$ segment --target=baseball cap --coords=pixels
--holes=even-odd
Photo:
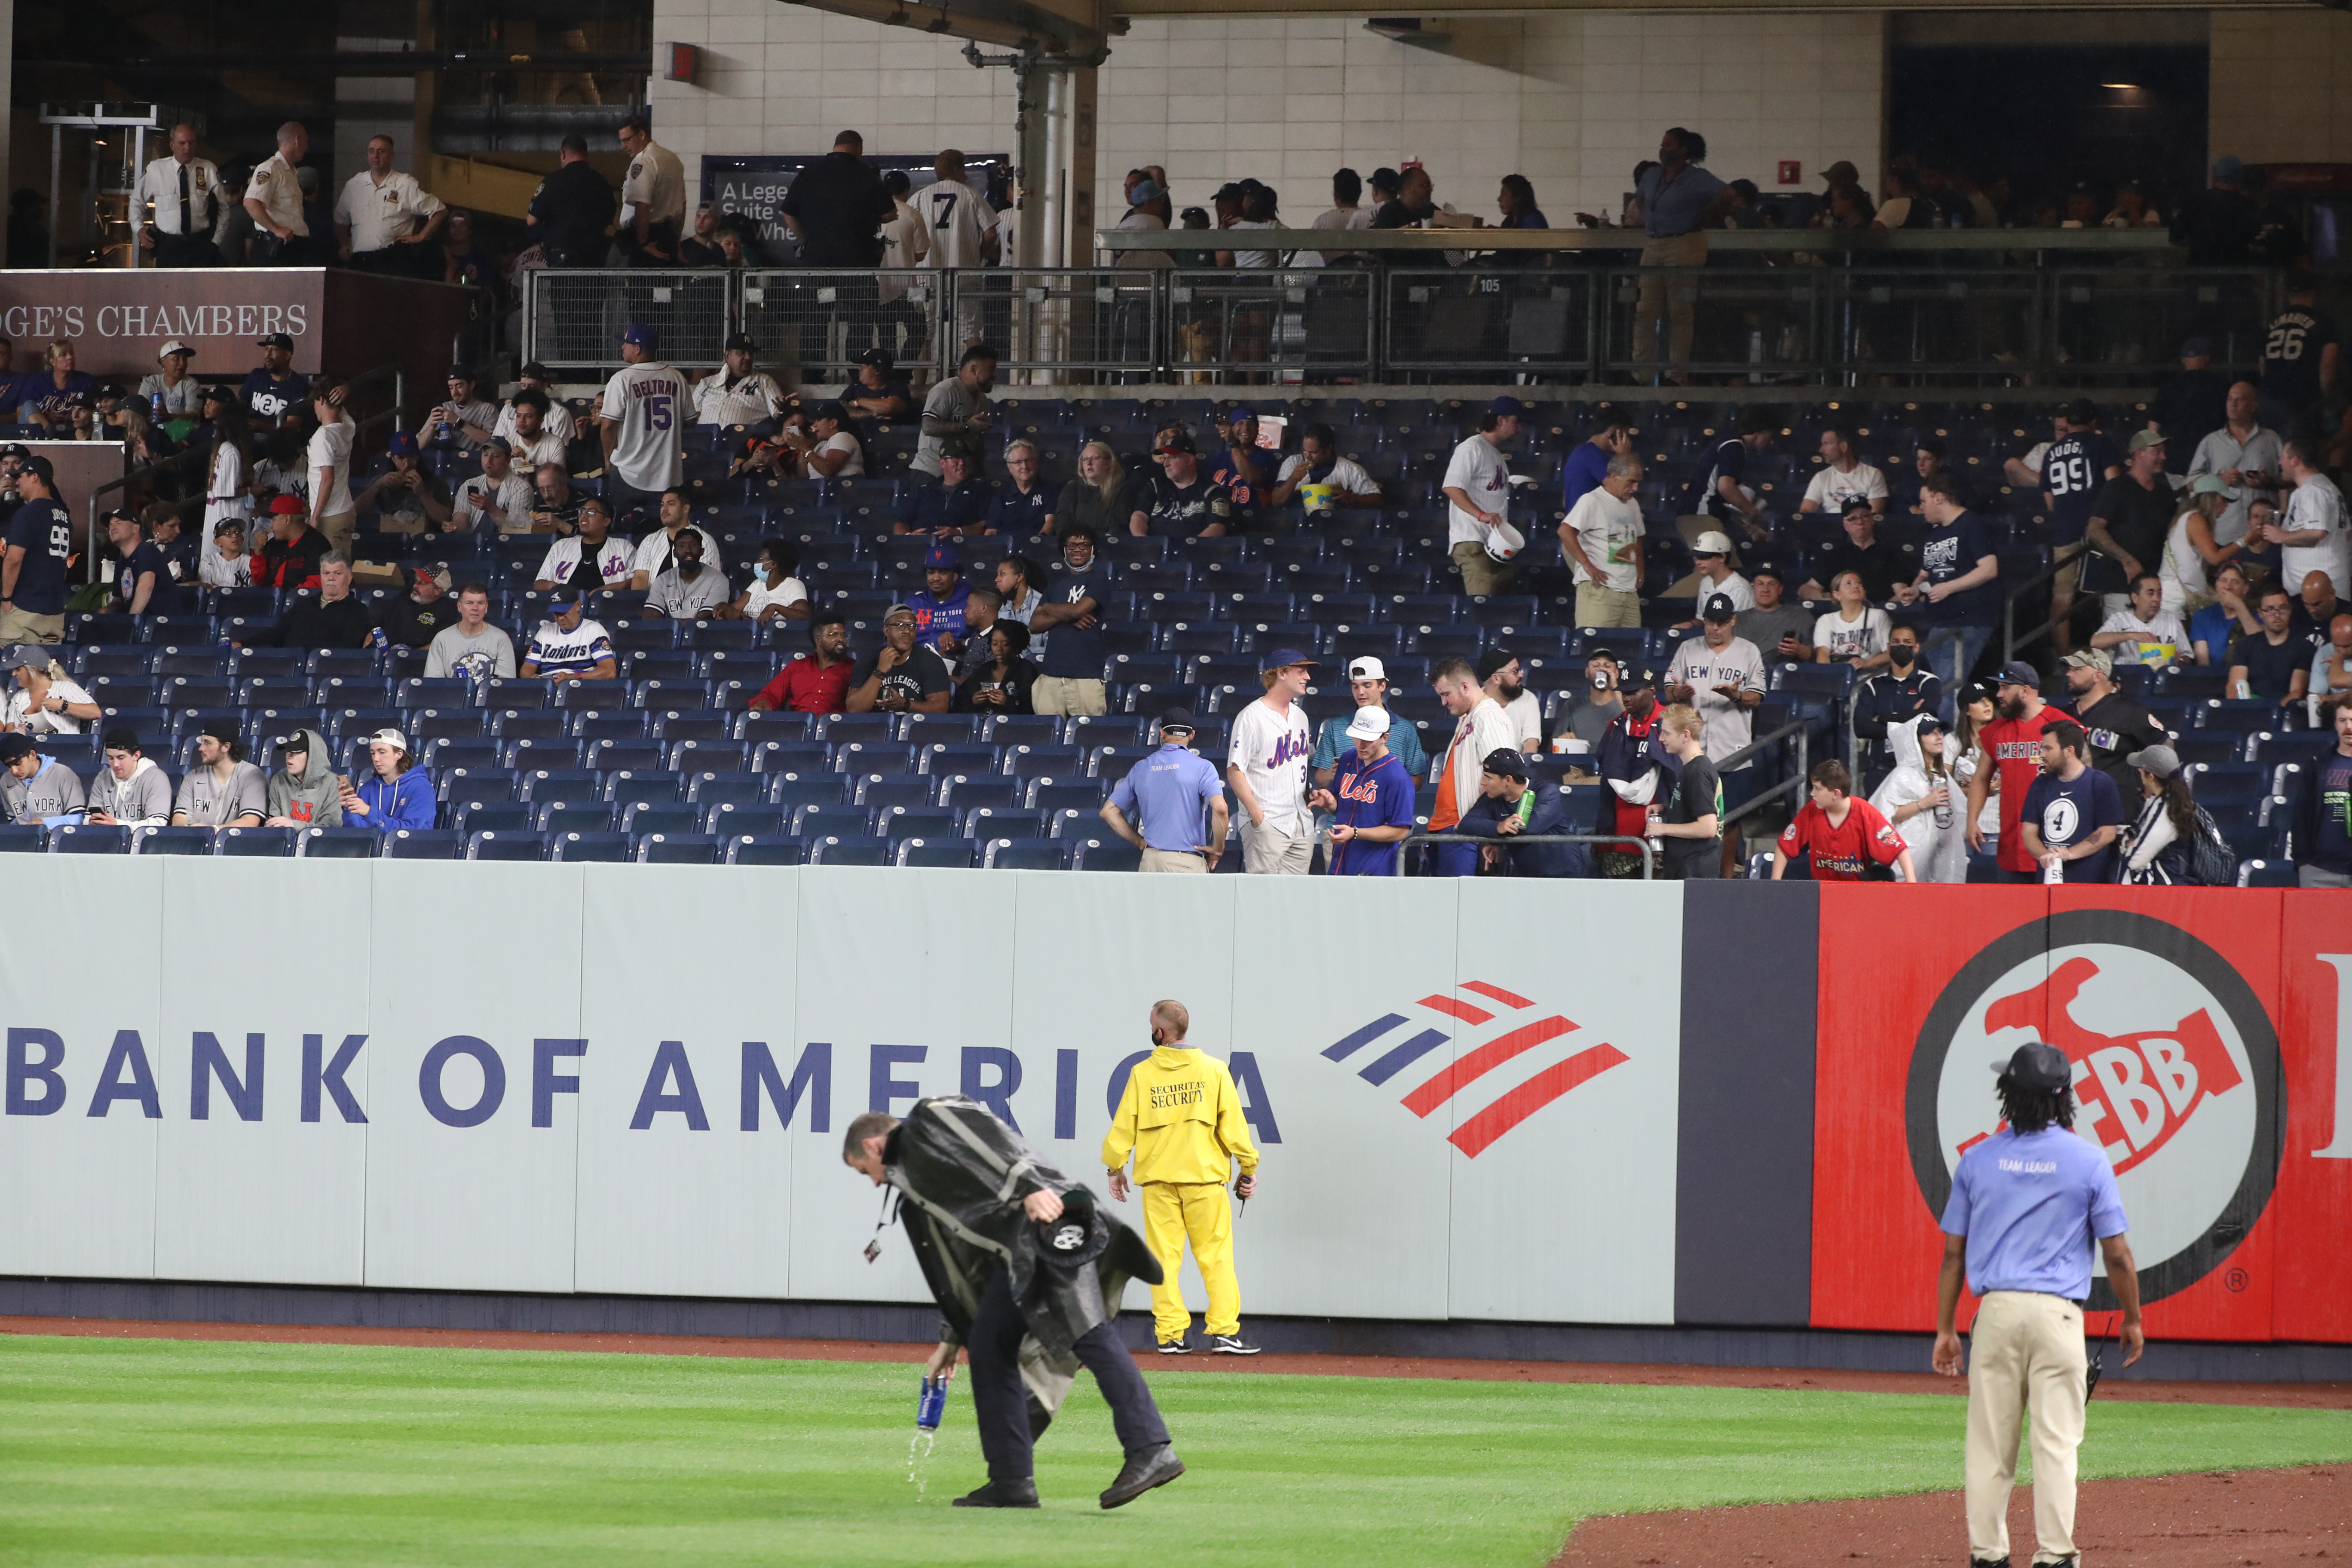
[[[1367,656],[1351,660],[1348,666],[1347,677],[1349,681],[1365,680],[1386,680],[1384,666],[1381,659]]]
[[[1857,494],[1848,498],[1843,506],[1842,515],[1858,510],[1874,513],[1876,510],[1868,497]]]
[[[157,355],[158,361],[173,353],[185,353],[193,356],[195,351],[188,344],[178,339],[168,340],[159,350]]]
[[[903,602],[891,605],[886,611],[882,618],[886,622],[894,617],[903,615],[912,617],[916,615],[913,606]]]
[[[2112,675],[2114,667],[2112,656],[2105,649],[2084,647],[2074,651],[2067,655],[2063,662],[2067,668],[2084,668],[2095,669],[2105,675]]]
[[[1654,687],[1656,679],[1654,671],[1645,668],[1621,667],[1622,672],[1621,689],[1626,692]]]
[[[1524,781],[1529,777],[1527,765],[1520,752],[1511,748],[1498,748],[1486,754],[1482,763],[1482,771],[1501,776],[1516,778]]]
[[[1197,450],[1194,441],[1189,434],[1182,431],[1175,431],[1170,433],[1157,444],[1154,449],[1155,455],[1166,453],[1192,454]]]
[[[1164,710],[1159,721],[1159,725],[1163,734],[1170,731],[1193,732],[1195,726],[1193,714],[1188,706],[1175,705]]]
[[[237,721],[233,718],[216,717],[204,721],[199,732],[203,736],[227,742],[241,742],[242,736]]]
[[[1942,732],[1946,727],[1941,718],[1932,712],[1920,714],[1914,722],[1914,734],[1919,736],[1924,736],[1931,731]]]
[[[290,495],[278,495],[270,501],[269,510],[272,515],[302,515],[307,510],[305,503],[298,497]]]
[[[723,347],[727,352],[756,352],[756,345],[748,334],[738,332],[730,335],[725,341]]]
[[[579,607],[582,602],[578,595],[571,593],[559,593],[549,600],[547,607],[550,615],[562,615]]]
[[[11,763],[33,753],[36,748],[32,739],[26,734],[13,732],[0,736],[0,764]]]
[[[632,344],[652,350],[658,347],[658,334],[655,328],[640,323],[630,323],[624,328],[620,335],[620,341],[625,344]]]
[[[2192,495],[2216,494],[2235,500],[2239,493],[2225,483],[2219,475],[2208,473],[2195,477],[2190,483],[2189,489]]]
[[[2054,1047],[2042,1041],[2031,1041],[2019,1047],[2007,1060],[1992,1062],[1992,1069],[2007,1078],[2014,1086],[2026,1090],[2051,1093],[2062,1092],[2071,1088],[2074,1068],[2064,1055]]]
[[[1701,611],[1701,618],[1707,622],[1719,624],[1734,620],[1738,613],[1729,595],[1717,594],[1707,598]]]
[[[372,745],[378,743],[387,743],[404,751],[409,750],[404,737],[398,730],[387,727],[377,731],[365,737],[365,743]]]
[[[1256,417],[1252,408],[1245,405],[1237,404],[1229,407],[1223,416],[1223,422],[1226,426],[1245,419],[1253,419]]]
[[[0,658],[0,668],[11,670],[18,668],[45,668],[53,657],[47,645],[27,643],[16,645],[10,648],[4,658]]]
[[[142,749],[136,729],[119,726],[106,731],[102,742],[103,750],[138,752]]]
[[[1350,740],[1384,740],[1391,731],[1391,717],[1384,709],[1375,706],[1366,706],[1358,709],[1345,732]]]
[[[1710,530],[1700,533],[1691,546],[1695,556],[1718,555],[1727,557],[1730,553],[1731,544],[1727,535],[1720,531]]]
[[[293,341],[289,334],[280,331],[264,335],[257,341],[257,346],[281,348],[290,352],[294,346]]]
[[[417,451],[417,443],[413,433],[402,430],[393,432],[387,441],[387,452],[392,455],[415,456]]]
[[[1526,405],[1515,397],[1505,395],[1493,399],[1487,405],[1487,413],[1501,417],[1522,416],[1528,412]]]
[[[0,458],[14,458],[21,461],[27,459],[33,455],[29,447],[21,443],[12,442],[0,446]]]
[[[1823,170],[1821,177],[1830,184],[1858,184],[1859,173],[1854,164],[1849,161],[1841,160],[1832,163]]]
[[[20,471],[35,473],[47,484],[54,484],[54,466],[47,456],[39,454],[31,454],[22,459]]]
[[[1278,647],[1265,654],[1260,662],[1261,670],[1272,671],[1299,665],[1314,667],[1319,663],[1294,647]]]
[[[851,363],[870,366],[887,372],[895,369],[895,360],[892,354],[881,349],[869,348],[852,356]]]
[[[2100,416],[2094,401],[2086,397],[2078,397],[2067,404],[2063,410],[2064,416],[2071,424],[2086,426],[2096,422]]]
[[[2179,771],[2181,764],[2179,755],[2171,746],[2159,743],[2147,747],[2128,754],[2125,759],[2127,765],[2143,770],[2160,778],[2169,778]]]
[[[2210,341],[2202,336],[2194,336],[2183,341],[2179,353],[2179,358],[2209,357],[2211,351]]]
[[[512,447],[506,437],[494,436],[481,445],[484,450],[495,449],[503,454],[511,455]]]
[[[307,752],[310,747],[309,731],[298,729],[273,738],[271,744],[278,751],[299,751]]]
[[[1776,563],[1768,561],[1759,563],[1749,567],[1747,574],[1751,583],[1769,577],[1776,583],[1785,584],[1786,578],[1783,569]]]
[[[960,553],[952,545],[936,544],[926,552],[923,562],[924,570],[959,570],[961,563]]]
[[[1129,195],[1130,205],[1139,205],[1159,199],[1167,194],[1158,183],[1148,178],[1138,183]]]
[[[1996,686],[2020,685],[2040,689],[2041,676],[2032,664],[2022,661],[2014,661],[2002,668],[1996,679]]]
[[[453,380],[462,380],[470,383],[477,379],[474,367],[461,363],[452,363],[446,371],[445,379]]]
[[[1483,682],[1513,661],[1517,656],[1506,649],[1497,647],[1489,648],[1480,656],[1475,667],[1478,679]]]
[[[2143,429],[2131,436],[2127,450],[2129,454],[2136,454],[2143,450],[2167,445],[2167,438],[2161,431]]]

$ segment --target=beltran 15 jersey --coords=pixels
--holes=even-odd
[[[693,418],[688,384],[678,372],[664,364],[650,362],[625,366],[608,384],[602,396],[601,415],[618,421],[618,434],[610,462],[624,482],[640,491],[659,492],[682,479],[682,427]]]

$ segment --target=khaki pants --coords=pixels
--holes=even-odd
[[[355,531],[356,511],[346,511],[320,518],[316,524],[332,550],[343,552],[348,558],[351,552]]]
[[[1991,1291],[1982,1300],[1971,1331],[1965,1452],[1966,1511],[1972,1557],[2006,1562],[2010,1558],[2007,1510],[2015,1478],[2020,1430],[2028,1418],[2034,1472],[2036,1563],[2057,1563],[2076,1553],[2074,1536],[2078,1449],[2084,1435],[2087,1356],[2081,1310],[2070,1300],[2032,1292]]]
[[[1302,822],[1295,833],[1286,833],[1274,826],[1255,827],[1244,816],[1240,825],[1245,873],[1255,875],[1273,874],[1307,876],[1315,841],[1311,823]]]
[[[56,644],[62,642],[65,618],[63,615],[47,616],[32,614],[13,606],[0,614],[0,647],[29,643]]]
[[[1197,853],[1168,851],[1148,848],[1142,851],[1139,870],[1149,873],[1206,874],[1208,869],[1204,857]]]
[[[1616,590],[1594,584],[1579,584],[1575,595],[1575,624],[1580,627],[1638,627],[1641,624],[1639,596],[1634,592]]]
[[[1182,1300],[1178,1275],[1188,1237],[1209,1296],[1203,1328],[1209,1335],[1237,1335],[1239,1290],[1232,1253],[1232,1208],[1226,1187],[1216,1183],[1153,1183],[1140,1185],[1146,1245],[1163,1269],[1163,1283],[1150,1289],[1156,1337],[1162,1344],[1182,1339],[1192,1321]]]
[[[1100,716],[1107,713],[1106,682],[1098,679],[1062,678],[1041,675],[1034,679],[1032,690],[1033,712],[1048,716]]]
[[[1697,290],[1695,284],[1673,282],[1652,273],[1641,278],[1633,324],[1632,360],[1637,363],[1655,363],[1657,356],[1657,328],[1662,316],[1668,323],[1670,365],[1686,366],[1691,355]],[[1647,240],[1638,258],[1642,267],[1703,267],[1707,259],[1708,245],[1704,231]]]
[[[1465,541],[1453,544],[1449,553],[1462,574],[1465,593],[1477,596],[1494,595],[1508,591],[1515,573],[1515,563],[1496,562],[1486,554],[1484,545],[1479,542]]]

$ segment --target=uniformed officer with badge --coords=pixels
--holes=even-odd
[[[423,189],[414,175],[394,170],[394,143],[388,135],[372,136],[365,145],[366,167],[345,184],[332,213],[341,258],[355,269],[438,280],[444,268],[441,249],[436,241],[449,216],[444,203]]]
[[[212,235],[220,215],[219,174],[213,162],[195,156],[196,132],[192,125],[179,123],[169,134],[170,156],[148,163],[131,199],[134,215],[152,207],[153,212],[140,227],[139,248],[151,254],[156,266],[163,268],[215,267],[222,263]]]
[[[2096,1144],[2074,1133],[2073,1066],[2050,1044],[2032,1040],[1995,1067],[2003,1126],[1961,1155],[1941,1224],[1946,1238],[1939,1285],[1933,1365],[1943,1375],[1959,1375],[1963,1356],[1955,1321],[1963,1277],[1980,1299],[1971,1331],[1965,1450],[1966,1510],[1972,1568],[2010,1564],[2007,1510],[2015,1478],[2018,1442],[2030,1408],[2034,1479],[2036,1564],[2074,1564],[2075,1477],[2091,1380],[2082,1308],[2090,1294],[2093,1238],[2104,1254],[2106,1278],[2123,1313],[2119,1333],[2126,1367],[2138,1360],[2144,1348],[2139,1287],[2117,1185],[2108,1158]]]
[[[631,266],[674,267],[679,265],[678,247],[685,216],[685,186],[682,163],[676,154],[652,141],[646,119],[634,115],[618,127],[617,138],[631,162],[620,193],[626,219],[615,236],[615,243]]]

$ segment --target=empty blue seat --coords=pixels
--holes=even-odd
[[[759,805],[766,801],[772,781],[765,776],[748,773],[707,773],[688,775],[685,798],[706,806],[724,801]]]
[[[811,837],[808,842],[808,864],[814,865],[885,867],[892,863],[892,848],[888,839],[871,836],[825,835]]]
[[[999,838],[986,843],[983,863],[988,868],[1005,868],[1051,870],[1067,870],[1069,845],[1062,840]]]
[[[893,864],[898,866],[950,868],[973,868],[978,862],[981,847],[970,840],[960,837],[931,839],[921,837],[905,837],[897,840]]]
[[[60,825],[47,830],[47,850],[52,853],[71,854],[128,854],[132,850],[131,830],[119,825],[100,825],[76,823]]]
[[[931,776],[918,774],[877,774],[856,781],[853,796],[856,803],[876,809],[927,805],[934,803],[937,780]]]
[[[1015,807],[1004,808],[984,806],[963,810],[961,819],[965,837],[983,841],[1000,838],[1022,838],[1042,837],[1046,826],[1041,813]]]
[[[817,803],[792,807],[792,832],[804,837],[827,834],[864,837],[872,834],[874,813],[865,806],[838,803]]]
[[[1072,868],[1083,871],[1139,871],[1140,851],[1124,839],[1110,837],[1082,840],[1077,843],[1072,859]]]
[[[691,833],[677,834],[653,833],[637,840],[636,859],[642,863],[709,865],[718,859],[718,840],[712,835]]]
[[[721,802],[707,807],[702,826],[703,831],[726,838],[740,837],[778,837],[787,833],[789,810],[774,805]]]
[[[669,744],[667,764],[673,770],[691,773],[745,772],[750,767],[749,748],[742,742],[731,740],[685,740]]]
[[[565,831],[553,837],[550,858],[554,860],[567,862],[625,862],[631,858],[631,841],[627,834],[605,831],[584,832]]]
[[[217,856],[278,858],[290,858],[296,853],[297,833],[295,829],[261,826],[233,826],[219,830],[215,836],[213,853]]]
[[[729,839],[724,847],[724,859],[730,865],[796,866],[806,862],[806,847],[801,839],[787,836],[743,836]]]
[[[547,835],[536,831],[516,830],[483,830],[467,835],[465,858],[470,860],[533,861],[546,858],[549,845]]]
[[[531,825],[534,830],[553,835],[570,832],[602,833],[612,831],[616,811],[614,806],[597,795],[583,799],[555,799],[533,804]]]
[[[957,814],[953,809],[941,806],[896,806],[881,811],[878,824],[882,836],[896,840],[912,837],[931,839],[944,839],[957,837]]]
[[[449,819],[453,827],[470,837],[488,830],[518,834],[531,831],[536,812],[530,805],[518,801],[453,801]]]
[[[463,857],[465,843],[463,835],[452,830],[398,829],[385,837],[382,850],[383,858],[392,858],[455,859]]]
[[[131,852],[143,855],[210,855],[214,835],[210,829],[194,826],[154,826],[133,830]],[[29,830],[37,836],[37,828]]]
[[[628,804],[621,808],[621,830],[635,837],[655,835],[686,835],[699,831],[704,812],[702,808],[688,803],[661,803],[642,802]]]
[[[300,858],[373,858],[378,854],[380,835],[366,827],[347,827],[341,828],[313,827],[299,830],[296,853]]]

